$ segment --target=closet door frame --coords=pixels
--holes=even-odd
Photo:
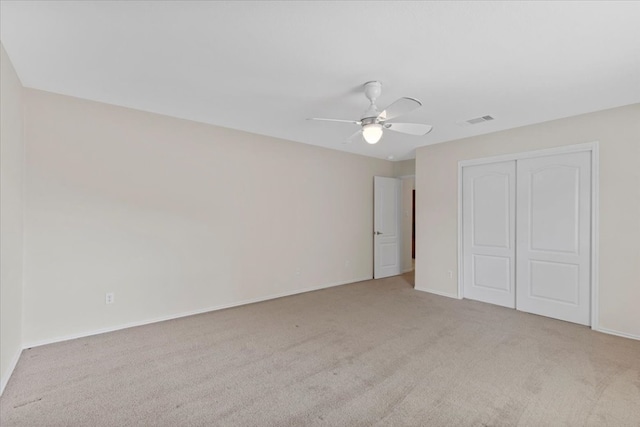
[[[591,238],[590,242],[591,250],[591,279],[590,284],[591,302],[590,313],[591,329],[599,331],[599,305],[598,294],[599,278],[598,274],[599,258],[599,222],[598,218],[599,194],[599,141],[595,141],[586,143],[562,146],[546,149],[481,158],[458,161],[458,168],[458,290],[458,299],[462,299],[464,295],[463,228],[463,167],[507,161],[514,161],[531,158],[580,152],[591,152]]]

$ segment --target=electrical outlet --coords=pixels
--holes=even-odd
[[[345,268],[349,268],[351,264],[350,261],[351,260],[346,260],[345,263]]]
[[[110,304],[114,303],[114,293],[106,293],[105,302],[106,304]]]
[[[295,274],[296,276],[300,276],[301,271],[300,270],[299,268],[295,270]]]
[[[448,275],[449,279],[453,279],[453,271],[449,270],[448,273]]]

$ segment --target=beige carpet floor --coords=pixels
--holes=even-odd
[[[594,332],[585,327],[473,301],[460,301],[416,291],[412,289],[410,275],[380,280],[362,282],[211,313],[25,350],[0,402],[1,426],[349,426],[583,426],[640,426],[640,342]]]

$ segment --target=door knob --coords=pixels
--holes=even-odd
[[[375,231],[374,233],[375,235],[379,235],[384,234],[378,231]]]

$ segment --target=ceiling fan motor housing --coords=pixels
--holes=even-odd
[[[377,114],[376,116],[362,118],[360,121],[362,126],[367,126],[365,125],[380,123],[377,118]]]

